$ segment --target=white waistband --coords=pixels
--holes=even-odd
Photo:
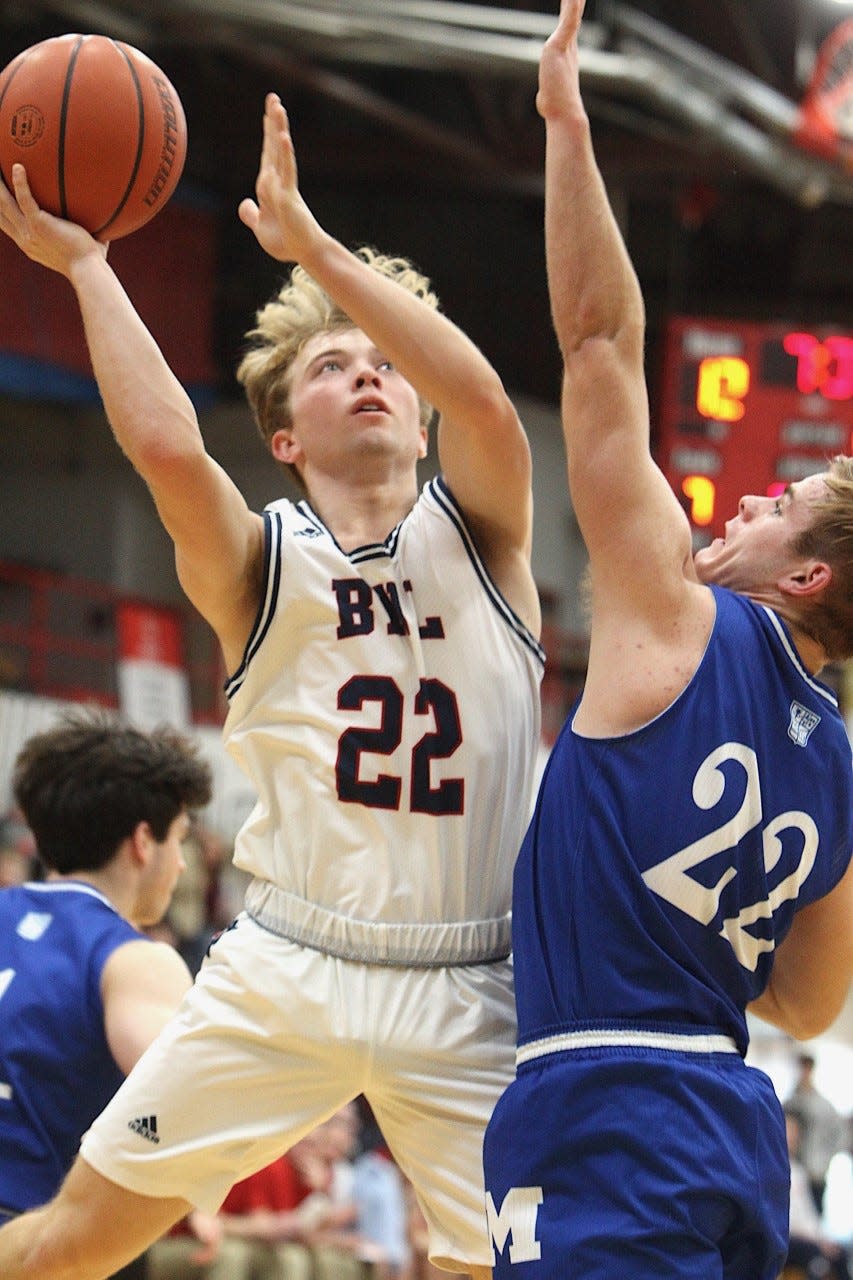
[[[508,958],[511,942],[511,922],[509,916],[488,920],[445,922],[413,922],[391,923],[350,918],[304,900],[268,882],[256,879],[247,888],[245,905],[248,915],[262,927],[293,942],[338,958],[370,964],[424,968],[493,963]]]
[[[713,1053],[740,1053],[733,1039],[725,1035],[704,1033],[686,1034],[633,1029],[629,1030],[594,1028],[580,1031],[562,1033],[529,1042],[519,1047],[516,1052],[516,1064],[520,1065],[534,1059],[565,1051],[604,1047],[621,1047],[626,1048],[645,1047],[672,1051],[702,1054]]]

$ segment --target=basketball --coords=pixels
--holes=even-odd
[[[102,241],[124,237],[150,221],[167,204],[181,176],[186,156],[187,134],[183,107],[171,82],[149,57],[124,42],[101,35],[68,34],[42,41],[18,54],[0,73],[0,175],[11,190],[12,164],[24,164],[32,194],[41,208],[81,225]]]

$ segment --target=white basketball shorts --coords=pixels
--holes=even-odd
[[[145,1054],[81,1143],[81,1155],[99,1174],[141,1195],[179,1198],[214,1213],[233,1184],[272,1161],[353,1097],[363,1092],[403,1173],[410,1179],[430,1228],[430,1258],[439,1266],[457,1271],[464,1264],[488,1266],[490,1257],[482,1166],[482,1137],[496,1101],[515,1074],[515,1022],[511,962],[440,968],[388,968],[335,958],[280,938],[243,915],[215,943],[181,1009]]]

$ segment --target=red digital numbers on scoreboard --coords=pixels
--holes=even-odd
[[[817,394],[829,400],[844,402],[853,398],[853,338],[839,335],[831,335],[822,340],[809,333],[790,332],[785,334],[782,342],[785,352],[796,359],[796,386],[802,394]]]
[[[746,493],[778,493],[788,484],[825,467],[828,458],[839,452],[853,452],[853,335],[831,327],[814,328],[677,317],[667,325],[656,447],[657,460],[689,515],[697,548],[723,533],[724,523],[736,513],[739,499]]]

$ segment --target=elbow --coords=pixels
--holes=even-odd
[[[167,423],[152,425],[152,430],[136,437],[131,459],[144,476],[150,476],[174,471],[179,468],[194,464],[205,452],[204,444],[194,416],[179,423],[174,420]]]
[[[795,1040],[799,1042],[810,1040],[820,1035],[829,1029],[835,1020],[835,1016],[827,1017],[815,1017],[804,1011],[798,1011],[795,1015],[789,1018],[784,1029]]]
[[[591,311],[577,316],[569,333],[562,335],[560,343],[564,364],[590,362],[594,364],[605,358],[611,358],[623,362],[642,363],[644,358],[645,336],[645,321],[642,309],[637,315],[610,316],[600,312]]]
[[[774,1025],[798,1042],[811,1040],[830,1029],[841,1012],[844,1001],[839,1003],[812,999],[800,1001],[780,998],[771,983],[762,995],[751,1007],[758,1016]]]
[[[798,1041],[810,1040],[829,1031],[834,1025],[842,1013],[845,1003],[844,999],[832,1003],[818,1002],[806,1008],[798,1008],[792,1021],[792,1028],[790,1034]]]
[[[518,424],[518,417],[513,404],[507,393],[502,381],[496,371],[492,371],[489,377],[478,378],[471,390],[472,396],[476,397],[476,402],[472,407],[471,416],[483,422]]]
[[[507,393],[499,377],[496,373],[493,377],[477,379],[475,384],[466,390],[466,404],[455,411],[448,406],[447,416],[479,425],[482,434],[499,449],[507,465],[517,465],[524,469],[523,483],[528,483],[532,474],[532,464],[528,440],[516,408]]]

